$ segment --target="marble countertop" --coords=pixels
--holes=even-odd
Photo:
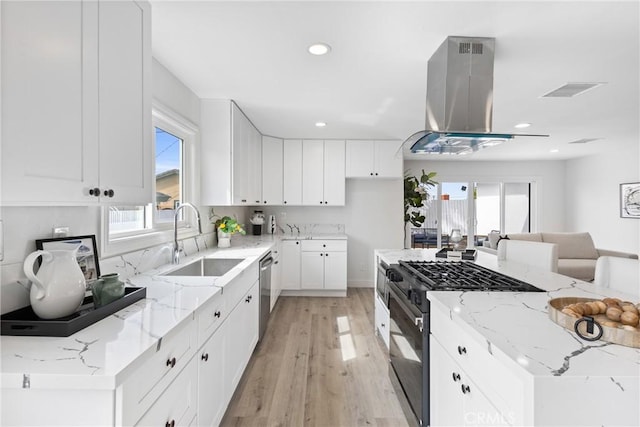
[[[549,319],[547,310],[548,302],[552,298],[573,296],[600,299],[606,297],[616,297],[638,303],[630,295],[554,273],[541,271],[528,266],[512,262],[498,261],[497,256],[479,251],[476,263],[520,279],[546,291],[533,293],[491,292],[429,292],[428,296],[433,308],[445,310],[452,320],[483,346],[489,348],[492,354],[517,374],[535,378],[546,377],[581,377],[587,380],[591,377],[605,377],[622,387],[637,389],[640,376],[640,350],[602,341],[588,342],[581,339],[573,332],[563,328]],[[436,249],[412,250],[378,250],[374,253],[389,265],[401,260],[435,260]]]
[[[212,278],[159,276],[177,267],[171,264],[133,276],[126,281],[128,286],[146,286],[148,297],[68,337],[36,337],[0,336],[1,360],[1,382],[3,388],[22,388],[26,381],[30,388],[60,388],[62,383],[66,388],[83,389],[114,389],[130,371],[137,368],[135,361],[146,352],[152,352],[161,338],[174,328],[193,317],[196,309],[217,293],[243,270],[258,260],[274,246],[277,236],[246,236],[233,240],[232,247],[222,249],[214,248],[180,260],[180,266],[202,257],[225,258],[246,258],[223,276]]]
[[[347,240],[347,234],[333,233],[320,234],[298,233],[300,234],[294,233],[288,233],[277,235],[283,240]]]

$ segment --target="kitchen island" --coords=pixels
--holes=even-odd
[[[632,296],[606,288],[512,262],[500,261],[493,255],[479,252],[476,263],[531,284],[546,292],[427,292],[431,307],[431,354],[430,358],[431,422],[435,425],[485,424],[524,425],[640,425],[640,350],[600,341],[588,342],[551,321],[546,310],[549,299],[560,297],[584,297],[598,299],[610,296],[632,301]],[[400,260],[435,260],[436,250],[379,250],[374,253],[377,259],[391,265]]]

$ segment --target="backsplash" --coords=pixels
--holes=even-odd
[[[100,240],[100,224],[101,206],[83,207],[44,207],[1,207],[0,217],[3,221],[4,229],[4,259],[0,264],[0,313],[3,314],[28,305],[30,284],[23,273],[23,262],[27,255],[36,250],[35,239],[51,238],[53,227],[69,226],[71,236],[94,235]],[[101,273],[119,273],[123,280],[142,272],[170,262],[171,258],[171,242],[109,258],[100,258]],[[205,233],[201,236],[184,239],[180,244],[185,254],[190,255],[213,246],[215,241],[215,236],[208,218],[209,207],[200,208]],[[241,223],[247,223],[247,207],[215,207],[217,214],[236,216]]]
[[[321,224],[313,223],[309,224],[301,223],[288,223],[279,226],[283,234],[345,234],[345,228],[344,224]]]

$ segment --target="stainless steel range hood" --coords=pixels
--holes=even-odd
[[[417,132],[409,137],[404,144],[410,147],[412,153],[467,154],[486,147],[497,145],[516,136],[526,136],[507,133],[492,133],[493,85],[493,75],[495,39],[483,37],[463,37],[449,36],[428,61],[426,109],[426,130]],[[546,135],[525,135],[529,136],[548,136]]]

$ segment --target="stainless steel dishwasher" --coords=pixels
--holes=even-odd
[[[259,337],[258,339],[260,342],[266,329],[270,313],[271,303],[270,305],[271,293],[271,267],[273,263],[273,259],[270,252],[262,258],[259,265],[260,269],[259,281],[260,293],[259,330]]]

